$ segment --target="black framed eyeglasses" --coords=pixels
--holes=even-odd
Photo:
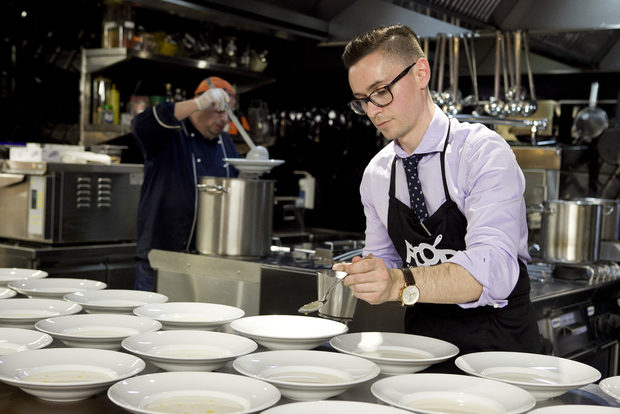
[[[390,104],[394,99],[391,89],[394,85],[408,73],[410,69],[416,65],[417,61],[407,67],[387,85],[377,89],[370,93],[367,97],[354,99],[349,102],[349,106],[357,115],[365,115],[368,104],[368,102],[372,102],[376,107],[384,107]]]

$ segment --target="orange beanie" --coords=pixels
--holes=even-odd
[[[215,76],[212,76],[208,78],[211,82],[215,88],[220,88],[225,90],[231,95],[235,95],[235,91],[233,87],[230,83],[223,79]],[[195,91],[195,96],[199,95],[210,88],[208,83],[206,79],[201,81]]]

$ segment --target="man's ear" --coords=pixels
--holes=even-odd
[[[425,88],[429,85],[430,81],[431,73],[431,68],[429,63],[426,58],[420,58],[416,64],[413,69],[414,71],[414,75],[418,84],[421,89]]]

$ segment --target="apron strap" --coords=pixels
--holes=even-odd
[[[395,154],[392,165],[390,182],[389,193],[389,197],[391,198],[395,198],[395,177],[396,161],[398,157]]]
[[[448,131],[446,135],[444,147],[440,157],[441,162],[442,174],[442,178],[444,189],[445,196],[447,201],[451,201],[450,195],[448,189],[446,177],[445,164],[445,153],[448,145],[450,134],[450,121],[449,119],[448,127]]]

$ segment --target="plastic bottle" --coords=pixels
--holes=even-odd
[[[180,88],[176,88],[175,90],[174,99],[175,102],[179,102],[184,100],[183,97],[182,93]]]
[[[113,123],[117,125],[120,124],[120,94],[116,88],[116,84],[112,84],[112,88],[110,92],[110,105],[112,106],[113,116]]]
[[[170,83],[166,83],[165,86],[165,90],[166,102],[167,102],[175,103],[174,96],[172,89],[172,85]]]
[[[299,179],[298,183],[299,187],[299,197],[303,199],[303,207],[307,209],[314,209],[315,188],[316,180],[311,174],[306,171],[294,171],[294,174],[299,174],[305,176]]]

